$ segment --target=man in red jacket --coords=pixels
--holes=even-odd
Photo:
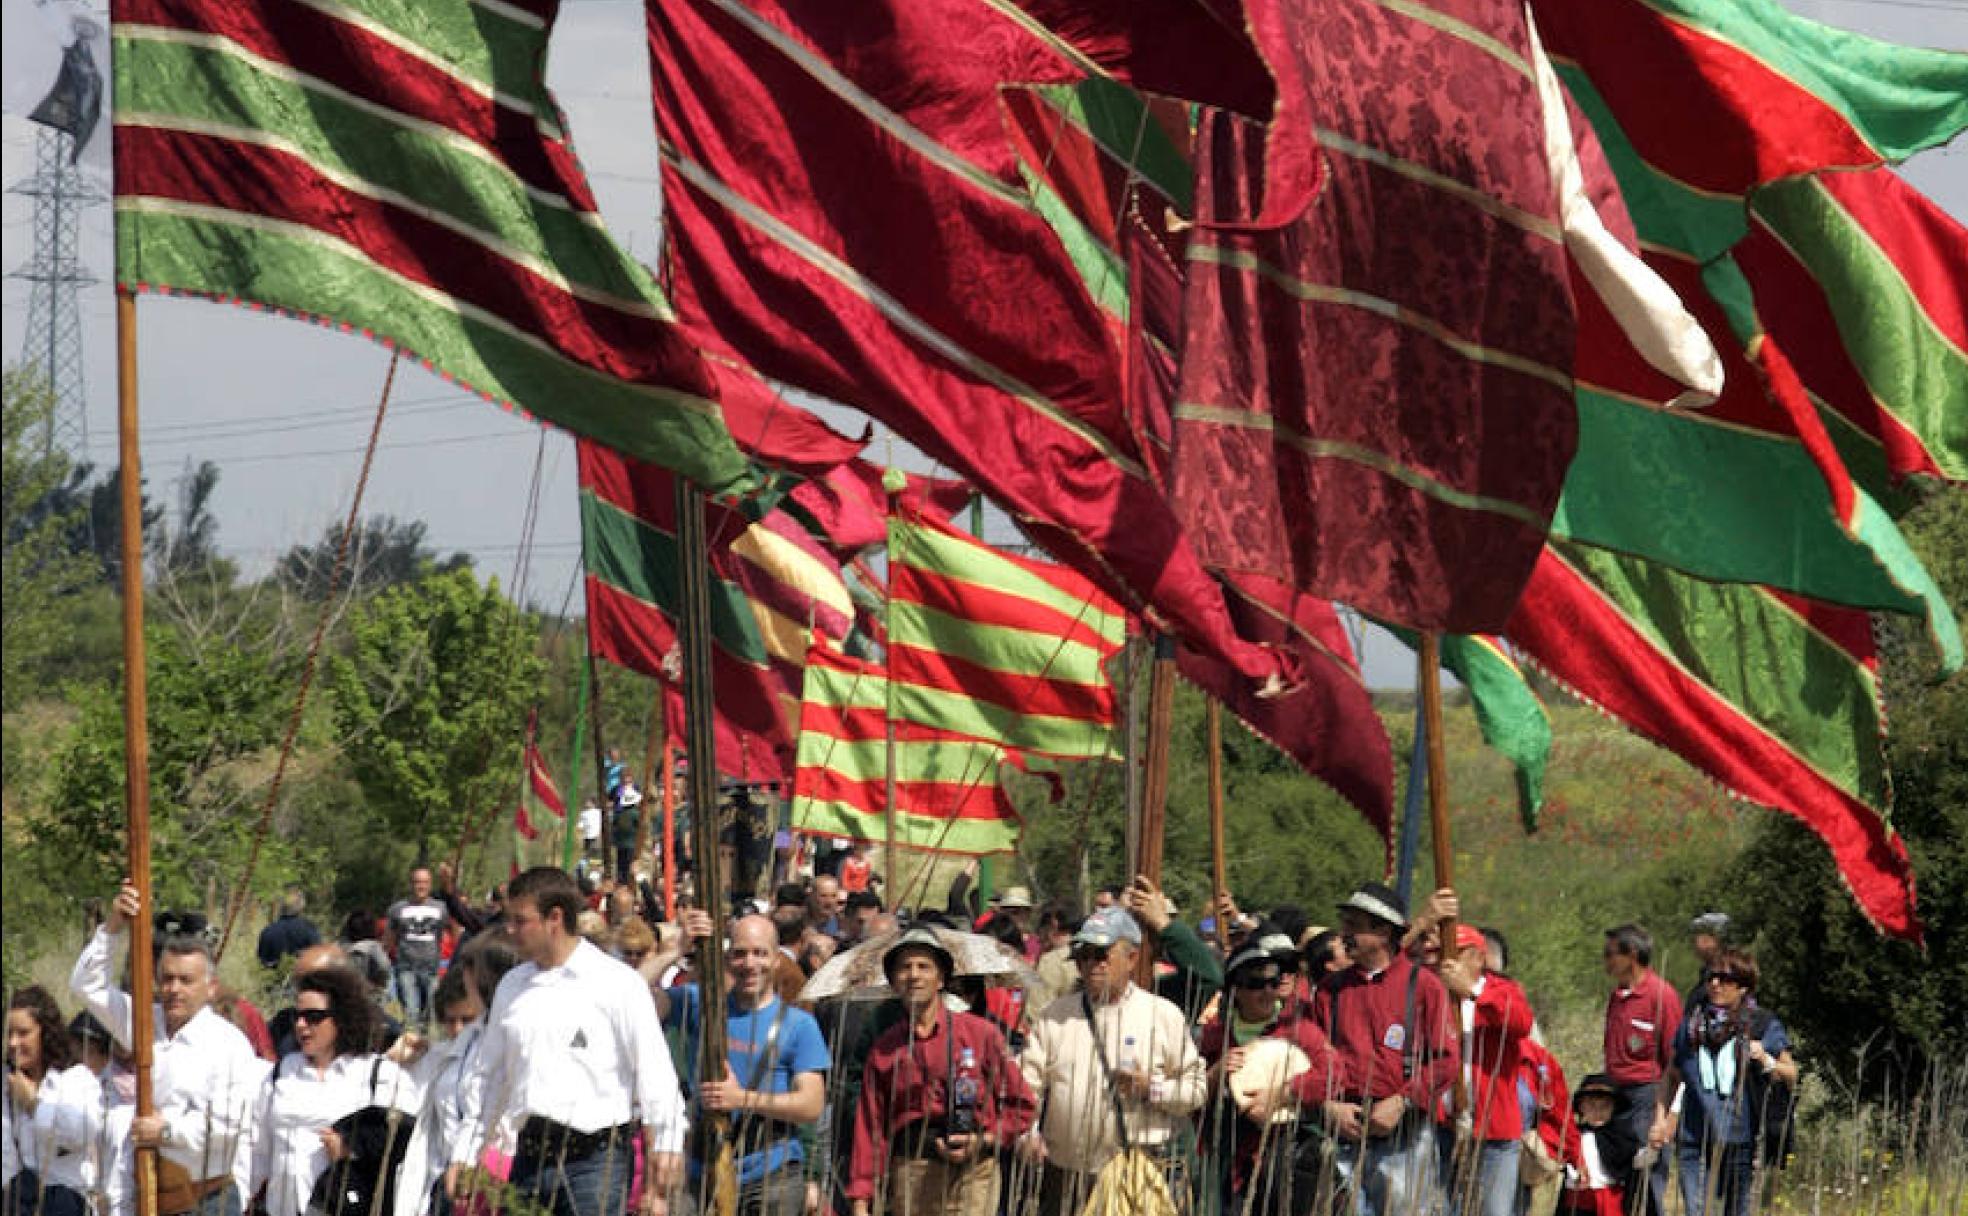
[[[1486,939],[1474,925],[1457,925],[1455,956],[1442,962],[1441,981],[1459,1005],[1463,1038],[1462,1080],[1467,1106],[1458,1113],[1443,1105],[1445,1154],[1452,1154],[1458,1168],[1448,1171],[1452,1211],[1483,1216],[1513,1216],[1516,1205],[1523,1120],[1516,1084],[1522,1066],[1521,1047],[1532,1030],[1533,1015],[1523,988],[1507,976],[1486,970]]]
[[[1440,1193],[1432,1111],[1453,1082],[1458,1064],[1458,1049],[1446,990],[1434,974],[1417,967],[1398,950],[1407,919],[1404,901],[1383,883],[1365,883],[1339,906],[1342,933],[1352,965],[1326,978],[1313,1001],[1313,1019],[1326,1029],[1335,1051],[1334,1091],[1321,1110],[1326,1130],[1338,1143],[1336,1163],[1340,1181],[1355,1191],[1352,1209],[1356,1216],[1381,1216],[1429,1210]]]
[[[1637,1143],[1649,1144],[1659,1083],[1672,1061],[1672,1043],[1683,1016],[1683,1002],[1673,986],[1650,967],[1654,944],[1651,935],[1638,924],[1627,923],[1606,931],[1603,953],[1605,972],[1614,984],[1606,1006],[1603,1046],[1605,1073],[1619,1091],[1622,1112]],[[1666,1190],[1667,1164],[1664,1154],[1626,1180],[1628,1196],[1644,1195],[1645,1216],[1660,1216]],[[1671,1139],[1673,1128],[1662,1128],[1662,1141]]]

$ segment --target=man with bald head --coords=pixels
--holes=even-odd
[[[817,1122],[825,1105],[825,1078],[832,1061],[816,1018],[779,997],[774,986],[775,963],[780,956],[778,930],[770,916],[751,915],[732,923],[724,962],[729,986],[725,1001],[726,1060],[723,1079],[695,1085],[693,1125],[699,1111],[725,1114],[738,1158],[738,1216],[798,1216],[806,1204],[805,1157],[797,1129]],[[685,1076],[694,1080],[701,1073],[698,1063],[703,997],[694,983],[656,993],[666,1026],[680,1029]],[[710,934],[710,916],[694,909],[681,918],[694,946]],[[702,1188],[694,1175],[680,1202],[680,1212],[688,1216]]]

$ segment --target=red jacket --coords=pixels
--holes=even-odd
[[[1292,1095],[1309,1121],[1318,1119],[1318,1107],[1329,1097],[1334,1073],[1334,1052],[1325,1032],[1311,1018],[1294,1014],[1304,1006],[1286,1001],[1279,1017],[1266,1028],[1261,1037],[1288,1039],[1307,1055],[1312,1067],[1290,1084]],[[1250,1180],[1258,1146],[1266,1130],[1240,1115],[1227,1130],[1232,1148],[1232,1194],[1243,1194]],[[1225,1053],[1228,1019],[1219,1017],[1202,1025],[1198,1046],[1199,1055],[1212,1068]],[[1233,1101],[1226,1095],[1215,1095],[1203,1110],[1203,1144],[1221,1148],[1224,1133],[1215,1128],[1217,1113],[1231,1110]]]
[[[1011,1060],[1002,1031],[985,1019],[968,1013],[951,1013],[939,1021],[928,1038],[915,1038],[912,1023],[906,1020],[883,1033],[870,1049],[854,1119],[853,1144],[845,1193],[849,1199],[873,1199],[877,1178],[887,1170],[892,1139],[910,1125],[943,1118],[948,1110],[948,1082],[952,1059],[967,1048],[975,1051],[982,1084],[978,1112],[980,1129],[999,1145],[1006,1145],[1032,1127],[1037,1103],[1016,1064]]]
[[[1528,1042],[1534,1018],[1524,989],[1508,977],[1493,973],[1485,975],[1482,992],[1474,999],[1473,1026],[1463,1045],[1468,1065],[1468,1099],[1477,1137],[1487,1141],[1515,1141],[1524,1131],[1516,1084],[1522,1068],[1521,1047]],[[1438,1106],[1438,1112],[1446,1117],[1448,1101]]]
[[[1346,1101],[1376,1100],[1398,1093],[1406,1096],[1411,1105],[1426,1111],[1452,1086],[1458,1065],[1457,1041],[1447,991],[1433,972],[1416,968],[1405,955],[1398,955],[1383,971],[1369,976],[1358,964],[1326,978],[1313,1001],[1313,1018],[1326,1032],[1336,1055],[1333,1096]]]
[[[1555,1161],[1570,1160],[1577,1137],[1567,1079],[1557,1059],[1545,1048],[1527,1037],[1520,1045],[1521,1080],[1529,1086],[1536,1099],[1538,1115],[1537,1132],[1547,1151]]]

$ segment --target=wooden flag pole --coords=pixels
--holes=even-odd
[[[575,730],[571,757],[568,768],[569,786],[564,799],[565,810],[562,855],[562,868],[571,874],[575,868],[579,830],[580,801],[578,796],[579,774],[590,691],[590,677],[592,669],[584,663],[581,669],[575,714]]]
[[[1453,886],[1453,853],[1447,808],[1447,787],[1438,635],[1426,633],[1421,636],[1420,652],[1422,713],[1426,739],[1428,804],[1436,890]],[[1439,927],[1443,958],[1452,956],[1456,921],[1446,918]]]
[[[662,859],[662,894],[665,919],[673,922],[676,918],[677,837],[676,832],[675,771],[676,754],[669,739],[667,725],[661,753]]]
[[[1142,778],[1142,803],[1135,873],[1148,879],[1159,890],[1161,884],[1171,725],[1175,678],[1174,640],[1166,635],[1157,635],[1149,685],[1148,736],[1144,750],[1145,768]],[[1152,943],[1145,940],[1137,958],[1136,982],[1144,988],[1153,988],[1155,953]]]
[[[142,479],[140,463],[135,296],[120,285],[116,292],[118,356],[118,407],[120,550],[125,687],[124,705],[127,847],[127,870],[138,895],[138,913],[131,925],[129,956],[132,1054],[136,1088],[136,1114],[141,1117],[156,1113],[152,1069],[153,1038],[152,891],[150,836],[150,771],[147,728],[147,659],[143,629],[144,561],[142,526]],[[157,1150],[136,1150],[137,1216],[157,1216]]]
[[[644,786],[642,799],[637,808],[637,827],[631,877],[633,882],[633,865],[642,863],[648,854],[650,831],[650,812],[657,793],[654,784],[658,778],[659,757],[667,758],[664,749],[667,739],[666,698],[661,681],[657,681],[649,735],[642,772]]]
[[[591,692],[588,701],[588,722],[596,768],[596,801],[610,811],[605,817],[601,844],[604,876],[611,872],[612,853],[613,801],[607,794],[607,752],[601,726],[602,686],[599,669],[592,647],[588,647],[586,657],[587,677]]]
[[[724,1018],[713,1013],[721,1008],[726,988],[723,949],[727,903],[720,871],[717,772],[714,729],[708,557],[702,502],[695,488],[685,478],[676,478],[677,543],[682,577],[681,639],[683,654],[686,735],[698,904],[711,917],[711,935],[698,946],[698,977],[703,1009],[712,1013],[699,1018],[698,1063],[700,1084],[723,1080],[727,1069]],[[727,1124],[721,1115],[711,1115],[706,1121],[707,1134],[702,1137],[705,1187],[703,1211],[720,1211],[718,1190],[736,1179],[721,1179],[717,1161],[725,1146]],[[725,1196],[725,1210],[735,1203],[736,1195]]]
[[[1228,893],[1224,793],[1223,782],[1221,705],[1212,698],[1207,703],[1207,749],[1208,797],[1212,859],[1212,887],[1217,904]],[[1229,927],[1225,918],[1213,907],[1212,912],[1218,948],[1227,954]]]
[[[900,865],[897,843],[897,750],[896,725],[891,715],[885,721],[885,744],[884,857],[885,885],[891,901],[899,900],[902,888],[898,885]]]

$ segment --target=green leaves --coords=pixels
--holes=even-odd
[[[496,579],[481,587],[469,569],[456,569],[387,590],[356,609],[349,618],[347,651],[331,660],[328,671],[335,721],[345,758],[371,809],[401,840],[415,840],[421,857],[436,843],[449,847],[470,817],[516,788],[523,724],[544,672],[531,620],[499,595]]]

